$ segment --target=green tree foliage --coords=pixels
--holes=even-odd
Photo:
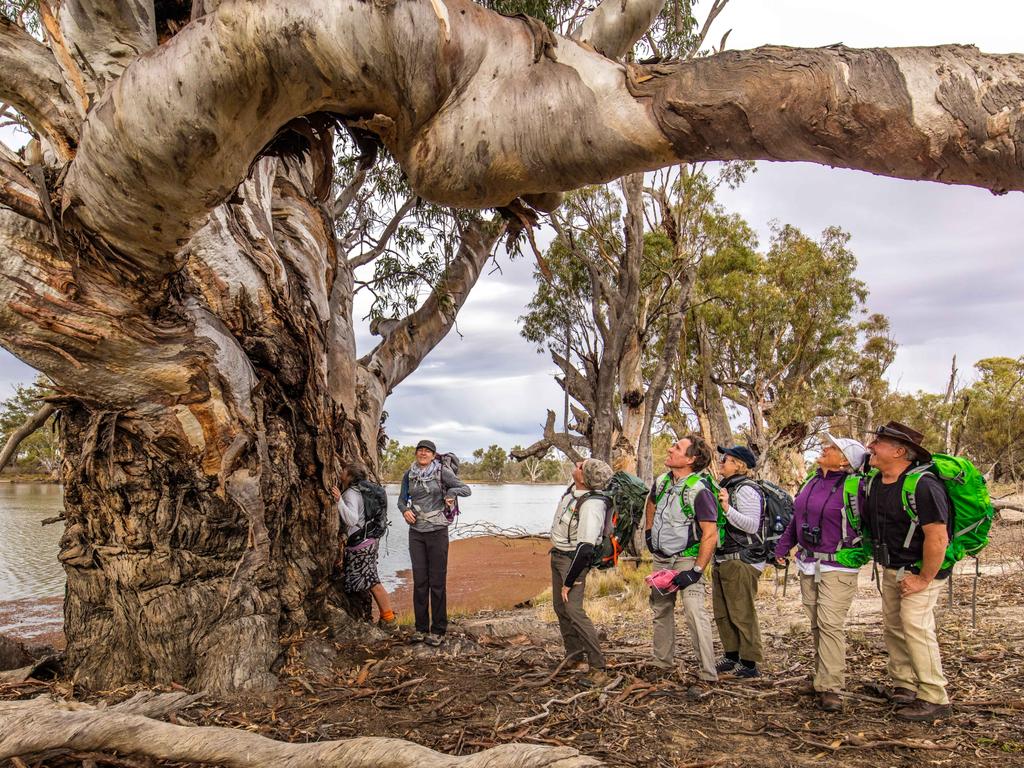
[[[908,424],[924,433],[924,445],[932,450],[965,455],[993,480],[1011,483],[1019,487],[1024,481],[1024,453],[1020,445],[1024,437],[1024,358],[994,357],[980,360],[975,365],[975,376],[970,384],[959,389],[950,397],[945,393],[918,392],[913,394],[891,394],[882,406],[879,421],[895,419]]]
[[[747,417],[746,438],[761,454],[768,473],[786,475],[802,467],[782,468],[785,459],[797,461],[808,437],[839,414],[848,414],[852,398],[878,398],[884,385],[880,375],[892,360],[893,348],[885,318],[875,314],[866,323],[860,320],[868,293],[866,286],[855,277],[856,259],[848,247],[849,235],[837,227],[828,227],[817,241],[808,237],[793,226],[775,226],[767,253],[759,253],[749,232],[734,238],[734,247],[724,249],[703,266],[699,288],[705,300],[696,311],[693,325],[701,329],[707,343],[703,351],[689,337],[686,348],[691,370],[710,364],[713,379],[728,400],[740,407]],[[744,233],[745,225],[733,221],[733,232]]]
[[[415,446],[401,446],[397,440],[390,439],[381,454],[381,471],[382,479],[392,482],[400,481],[404,473],[412,464],[415,459]]]
[[[481,448],[477,449],[472,454],[477,460],[479,470],[483,472],[488,479],[493,482],[502,482],[504,478],[504,473],[508,458],[507,452],[497,444],[493,444],[486,449]]]
[[[58,443],[54,425],[55,418],[51,417],[46,423],[30,435],[22,440],[9,465],[12,470],[19,473],[34,473],[54,476],[59,468],[60,456]],[[36,382],[30,385],[17,385],[13,395],[0,403],[0,448],[6,445],[8,438],[23,425],[42,406],[42,397],[53,392],[41,376]]]

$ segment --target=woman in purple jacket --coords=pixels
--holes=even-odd
[[[795,498],[793,519],[776,545],[776,562],[782,566],[793,547],[797,547],[796,562],[800,572],[802,602],[810,620],[815,653],[815,670],[813,685],[820,708],[826,711],[840,711],[842,707],[841,693],[845,684],[845,661],[846,651],[845,620],[857,589],[858,569],[846,567],[835,559],[837,550],[855,545],[860,535],[848,523],[844,506],[844,485],[850,475],[861,468],[867,451],[857,440],[835,437],[825,434],[817,469]]]

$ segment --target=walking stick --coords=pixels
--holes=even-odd
[[[785,599],[788,585],[789,559],[787,558],[784,570],[783,581],[783,596]]]

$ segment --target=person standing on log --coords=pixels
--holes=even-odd
[[[446,586],[449,542],[448,529],[455,515],[446,515],[446,511],[454,507],[456,497],[468,497],[472,490],[439,460],[434,441],[424,439],[417,444],[413,463],[403,476],[399,500],[399,508],[410,527],[409,546],[413,577],[413,600],[416,631],[412,637],[413,642],[424,642],[432,646],[440,646],[447,631]]]

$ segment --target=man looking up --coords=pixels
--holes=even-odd
[[[904,506],[904,492],[908,474],[918,463],[931,461],[931,454],[921,446],[922,434],[898,422],[892,421],[876,430],[874,438],[869,444],[870,464],[876,471],[868,478],[864,515],[872,540],[876,562],[884,568],[882,582],[883,635],[889,655],[888,672],[895,686],[889,698],[895,703],[908,705],[895,713],[901,718],[914,721],[930,721],[949,715],[949,703],[937,639],[933,611],[949,570],[941,570],[949,538],[952,515],[947,495],[940,481],[929,472],[920,473],[913,491],[907,498],[910,509]]]
[[[709,682],[717,681],[711,624],[705,608],[705,583],[702,579],[703,571],[709,564],[718,541],[716,500],[706,482],[699,474],[711,463],[712,453],[709,445],[700,435],[690,434],[669,447],[665,465],[669,471],[655,479],[646,504],[645,540],[654,560],[654,570],[669,569],[680,571],[673,581],[682,593],[685,620],[698,662],[700,679]],[[665,593],[652,587],[650,602],[653,614],[653,665],[663,669],[674,669],[675,615],[676,592]]]

